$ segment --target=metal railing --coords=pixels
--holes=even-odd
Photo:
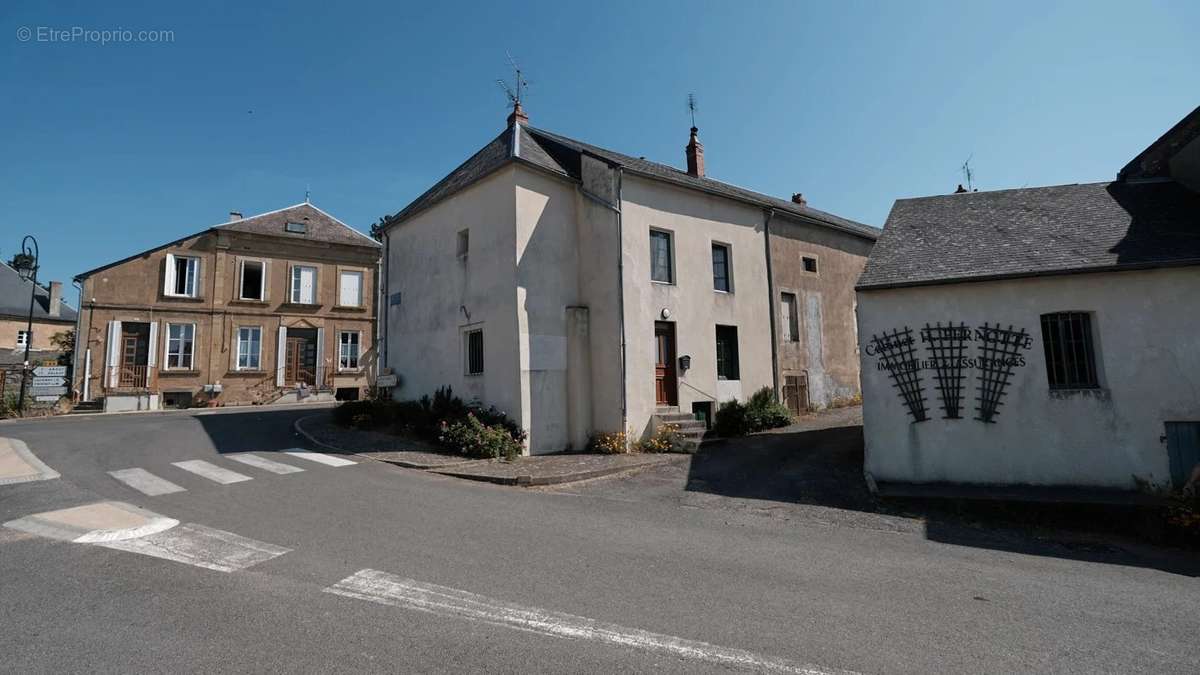
[[[117,379],[118,387],[123,388],[145,388],[148,386],[149,374],[149,368],[145,365],[140,365],[136,366],[120,366]]]

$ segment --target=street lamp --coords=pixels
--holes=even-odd
[[[31,282],[31,288],[22,379],[18,401],[18,413],[23,415],[27,382],[29,374],[29,356],[31,344],[33,339],[32,330],[32,324],[34,304],[37,286],[37,276],[39,251],[36,239],[31,235],[27,235],[23,238],[21,246],[22,252],[13,258],[14,267],[22,279]]]

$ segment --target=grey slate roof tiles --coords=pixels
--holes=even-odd
[[[24,318],[29,315],[29,305],[32,283],[22,279],[16,270],[4,263],[0,263],[0,316]],[[58,317],[50,317],[48,312],[49,306],[49,292],[47,288],[39,284],[34,294],[34,308],[33,313],[35,320],[72,321],[76,319],[76,310],[63,302]]]
[[[861,289],[933,284],[999,278],[1193,264],[1200,264],[1200,196],[1173,182],[1104,182],[957,194],[897,200],[857,286]]]

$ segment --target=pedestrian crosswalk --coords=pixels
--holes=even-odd
[[[188,491],[185,487],[173,482],[174,476],[162,477],[139,466],[107,472],[111,477],[146,496],[157,496]],[[210,461],[194,459],[170,463],[171,471],[177,469],[220,485],[230,485],[253,480],[254,476],[239,472]],[[243,452],[220,455],[221,459],[231,460],[242,465],[277,475],[287,475],[304,472],[306,468],[268,458],[255,453]],[[295,457],[330,467],[354,466],[357,462],[341,457],[309,451],[302,448],[293,448],[277,453],[286,458]]]

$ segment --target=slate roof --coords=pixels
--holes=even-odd
[[[1200,195],[1174,182],[1124,182],[1120,181],[969,193],[897,200],[856,287],[862,289],[938,284],[989,279],[1200,264]]]
[[[759,193],[706,177],[696,177],[676,168],[602,148],[547,131],[517,124],[518,135],[514,137],[513,128],[508,128],[478,152],[389,220],[399,222],[449,197],[486,176],[510,161],[518,161],[575,180],[580,179],[580,155],[586,153],[623,168],[626,172],[758,206],[771,208],[816,223],[872,240],[878,237],[880,231],[876,228],[803,205]]]
[[[74,279],[82,279],[95,273],[129,261],[149,253],[210,232],[222,230],[306,240],[315,242],[380,248],[382,244],[354,229],[308,202],[304,202],[284,208],[213,226],[208,228],[79,274]],[[301,222],[307,225],[305,234],[286,232],[285,225],[289,222]]]
[[[10,317],[27,318],[29,314],[29,302],[32,283],[21,278],[18,272],[7,264],[0,263],[0,316]],[[77,311],[63,302],[58,317],[51,317],[48,312],[49,306],[49,290],[39,284],[34,293],[34,306],[33,313],[35,320],[71,322],[76,321]]]
[[[1197,107],[1128,163],[1118,174],[1118,180],[1145,178],[1165,177],[1169,176],[1169,161],[1174,154],[1200,137],[1200,107]]]

